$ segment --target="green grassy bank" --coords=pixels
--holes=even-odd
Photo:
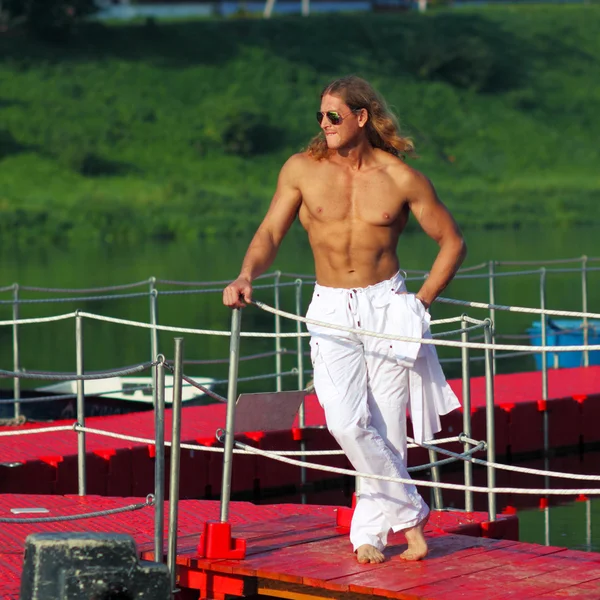
[[[314,117],[320,89],[329,79],[352,72],[370,79],[394,107],[407,133],[414,137],[420,157],[411,163],[432,178],[440,194],[464,228],[539,224],[557,226],[599,222],[600,180],[600,42],[600,6],[528,6],[396,14],[334,15],[292,18],[144,23],[120,25],[84,24],[66,46],[38,42],[17,31],[0,34],[0,236],[30,240],[57,240],[79,237],[126,241],[148,238],[190,238],[245,233],[256,226],[271,197],[280,166],[290,153],[300,150],[318,129]]]

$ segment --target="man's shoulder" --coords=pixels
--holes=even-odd
[[[427,185],[429,180],[424,174],[409,165],[401,159],[388,153],[384,153],[388,155],[384,159],[387,171],[397,184],[410,187],[417,186]]]
[[[313,169],[319,165],[319,161],[317,161],[306,152],[300,152],[290,156],[282,167],[281,174],[286,177],[297,181],[307,174],[307,172]]]
[[[284,168],[290,167],[291,168],[304,168],[311,163],[315,163],[315,161],[306,151],[302,151],[291,155],[284,164]]]

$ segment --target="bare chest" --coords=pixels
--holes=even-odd
[[[375,169],[364,173],[343,171],[339,169],[325,167],[316,171],[312,177],[306,179],[302,187],[303,211],[306,217],[314,221],[331,222],[353,220],[375,225],[393,224],[402,215],[405,202],[402,191],[385,170]]]

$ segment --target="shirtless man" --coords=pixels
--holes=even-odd
[[[466,254],[465,242],[452,216],[438,198],[430,181],[399,158],[413,151],[411,141],[400,136],[396,121],[383,100],[366,81],[352,75],[333,81],[324,89],[317,118],[322,130],[305,151],[291,156],[280,171],[276,192],[267,213],[250,244],[239,275],[222,293],[225,306],[242,309],[252,298],[252,281],[268,269],[297,214],[308,235],[314,256],[317,285],[306,317],[329,324],[418,338],[429,336],[427,309],[451,280]],[[406,468],[406,407],[410,403],[415,439],[431,439],[439,427],[439,416],[459,406],[442,374],[433,345],[392,341],[310,324],[315,391],[325,412],[328,427],[357,471],[408,479]],[[429,510],[414,486],[363,478],[349,536],[360,563],[381,563],[389,531],[404,531],[409,547],[400,557],[407,560],[421,560],[428,552],[423,530]],[[440,247],[430,273],[415,296],[407,293],[396,252],[398,241],[411,212],[424,230]]]

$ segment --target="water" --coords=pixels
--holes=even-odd
[[[86,288],[130,283],[151,278],[184,281],[229,281],[237,275],[250,236],[241,240],[205,241],[194,244],[152,244],[134,247],[22,248],[3,248],[0,252],[0,287],[17,282],[21,285],[60,288]],[[466,266],[493,259],[507,261],[553,259],[597,254],[597,236],[592,228],[566,230],[502,231],[473,232],[466,234],[469,252]],[[150,358],[149,331],[104,323],[86,322],[85,331],[86,368],[90,370],[108,369],[143,362]],[[54,324],[30,325],[20,327],[21,367],[32,370],[74,370],[74,324],[71,320]],[[214,294],[158,296],[159,323],[185,327],[227,330],[230,325],[230,313],[221,303],[220,294],[223,284],[216,284]],[[20,305],[20,318],[61,314],[80,309],[91,312],[148,322],[150,313],[148,297],[122,300],[70,301]],[[532,275],[496,279],[496,302],[503,304],[540,306],[539,271],[536,266]],[[581,310],[581,274],[552,274],[547,275],[547,308]],[[303,231],[294,230],[284,242],[273,268],[292,273],[313,273],[312,255]],[[402,237],[399,248],[402,267],[406,269],[429,269],[438,247],[422,233]],[[228,354],[228,340],[223,337],[186,336],[186,359],[226,358]],[[467,279],[453,282],[444,293],[446,297],[488,301],[488,279]],[[524,334],[534,319],[531,315],[497,312],[496,331],[501,334]],[[243,329],[273,332],[273,316],[250,307],[243,315]],[[12,366],[12,330],[4,326],[0,331],[0,368],[10,370]],[[498,372],[535,369],[533,356],[499,361]],[[588,301],[590,310],[600,307],[600,271],[588,274]],[[273,350],[273,340],[243,340],[242,354]],[[434,319],[455,316],[463,312],[460,307],[437,304],[432,309]],[[0,294],[0,319],[12,318],[11,291]],[[71,293],[21,292],[24,299],[67,298],[77,296]],[[243,366],[243,374],[272,369],[274,358]],[[282,308],[294,311],[294,291],[293,287],[282,290]],[[162,332],[159,337],[160,350],[172,355],[173,334]],[[273,304],[273,290],[256,290],[255,298]],[[311,293],[311,284],[303,285],[303,303],[306,308]],[[439,349],[441,358],[458,357],[457,350]],[[459,376],[459,364],[449,364],[447,369],[448,376]],[[468,309],[470,315],[481,318],[488,317],[488,311]],[[284,368],[295,366],[294,358],[284,356]],[[418,291],[420,280],[408,283],[410,291]],[[295,323],[284,322],[284,330],[295,331]],[[150,288],[146,285],[125,292],[145,292]],[[225,368],[216,368],[214,376],[225,377]],[[187,288],[159,285],[159,290]],[[295,350],[295,342],[287,341],[283,346]],[[481,363],[474,363],[474,375],[481,371]],[[528,343],[527,339],[513,341]]]
[[[538,495],[514,494],[498,494],[497,499],[498,514],[516,510],[519,522],[519,537],[520,541],[590,551],[600,551],[600,497],[592,496],[588,499],[579,497],[575,502],[576,494],[569,496],[547,496],[549,508],[542,508],[542,500]],[[547,461],[541,458],[529,459],[522,457],[517,461],[513,462],[514,466],[523,468],[546,469],[553,472],[598,475],[598,466],[600,459],[598,444],[591,444],[586,452],[573,451],[569,453],[565,449],[553,450]],[[544,487],[544,477],[535,476],[523,477],[502,476],[497,472],[497,485],[501,487],[520,487],[527,486],[531,488]],[[548,484],[551,489],[570,489],[599,488],[599,481],[580,481],[551,477]],[[442,482],[462,483],[462,466],[451,465],[442,469]],[[464,508],[464,496],[462,492],[453,492],[443,491],[444,505],[460,509]],[[487,511],[486,498],[481,494],[475,494],[475,510]],[[485,466],[475,466],[474,471],[476,480],[482,484],[485,480]]]
[[[551,546],[565,547],[578,550],[600,552],[600,499],[573,502],[560,506],[555,506],[548,509],[534,509],[518,512],[520,541],[544,544],[548,541]],[[549,533],[548,539],[546,535],[547,528]]]

